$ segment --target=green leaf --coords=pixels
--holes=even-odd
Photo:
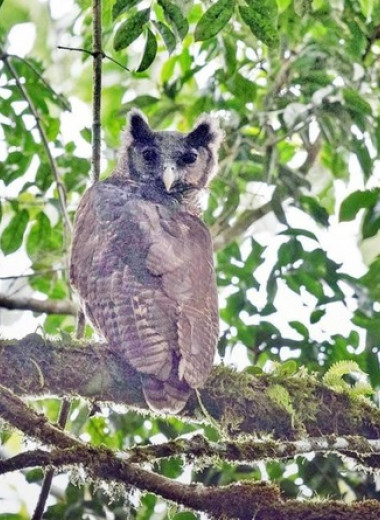
[[[284,377],[288,377],[293,375],[297,372],[298,368],[297,362],[295,360],[291,359],[283,363],[278,366],[275,371],[276,375]]]
[[[278,8],[276,0],[245,0],[249,7],[257,12],[263,16],[267,18],[277,22]]]
[[[359,3],[362,14],[364,15],[367,20],[367,22],[370,21],[371,17],[374,7],[376,4],[375,0],[359,0]]]
[[[371,176],[373,169],[373,162],[367,147],[364,141],[359,139],[353,138],[353,146],[354,150],[353,150],[356,155],[364,174],[365,178],[367,179]]]
[[[376,235],[380,228],[380,198],[377,203],[373,207],[369,208],[365,215],[363,222],[362,231],[363,238],[368,238],[372,237]]]
[[[183,16],[181,11],[179,7],[168,0],[158,0],[158,4],[163,8],[164,15],[168,22],[177,32],[181,39],[184,39],[189,29],[189,25],[187,19]]]
[[[141,0],[116,0],[112,8],[112,19],[114,20],[124,12],[128,10],[138,4]]]
[[[356,90],[349,88],[345,88],[347,89],[343,89],[343,97],[347,107],[356,112],[367,115],[372,115],[372,110],[371,106]]]
[[[242,18],[256,38],[271,48],[279,46],[279,34],[272,20],[269,16],[261,14],[259,11],[253,8],[244,6],[240,6],[239,11]]]
[[[302,229],[298,228],[289,228],[279,233],[279,235],[293,236],[297,237],[300,236],[304,236],[311,239],[315,241],[319,241],[318,240],[315,234],[307,230]]]
[[[272,198],[271,204],[275,215],[279,221],[281,223],[287,226],[288,225],[285,213],[282,204],[282,193],[278,186],[276,187],[273,193]]]
[[[234,74],[238,65],[237,63],[236,50],[235,40],[233,38],[229,37],[226,36],[224,40],[224,52],[225,60],[227,68],[227,72],[230,76],[230,74]]]
[[[36,468],[26,472],[25,477],[26,481],[29,483],[34,483],[39,482],[43,480],[44,476],[43,470],[40,468]]]
[[[368,209],[374,206],[380,197],[380,189],[376,189],[363,191],[359,190],[352,193],[342,202],[339,213],[339,221],[349,221],[354,219],[359,211],[364,208]]]
[[[91,144],[92,140],[92,131],[90,128],[84,127],[80,132],[81,135],[83,139],[87,142]]]
[[[155,35],[148,28],[147,39],[143,56],[137,72],[141,72],[146,70],[150,66],[154,60],[157,52],[157,43]]]
[[[41,211],[37,216],[36,221],[33,225],[31,229],[28,237],[26,243],[26,249],[28,254],[31,258],[35,257],[40,250],[45,248],[51,233],[51,226],[49,218]]]
[[[317,309],[312,312],[310,316],[310,323],[313,324],[317,323],[326,313],[326,311],[322,309]]]
[[[138,38],[142,32],[145,24],[149,21],[150,12],[149,8],[140,11],[121,24],[116,33],[114,37],[113,45],[115,50],[118,51],[123,49],[127,47],[134,41]]]
[[[309,332],[308,328],[304,324],[299,321],[290,321],[289,324],[289,326],[293,328],[295,330],[304,338],[309,338]]]
[[[169,29],[167,25],[162,22],[158,21],[159,22],[154,22],[154,23],[160,34],[162,38],[169,53],[170,54],[173,52],[176,46],[176,38],[172,31]]]
[[[196,26],[194,35],[195,41],[201,41],[209,39],[219,33],[225,26],[232,16],[234,8],[234,0],[219,0],[207,10],[199,21]]]
[[[300,201],[302,208],[314,218],[316,222],[326,227],[329,225],[329,215],[326,209],[320,205],[318,201],[314,198],[309,196],[304,195],[300,197]]]
[[[2,513],[4,514],[0,514],[0,520],[25,520],[25,516],[17,514],[9,513]]]
[[[27,225],[29,221],[29,214],[27,210],[24,209],[19,212],[13,217],[8,225],[4,230],[2,234],[0,242],[1,248],[5,255],[12,253],[18,249],[19,249],[22,243],[25,230]]]
[[[237,72],[227,81],[227,85],[231,93],[244,103],[253,102],[256,96],[257,91],[257,87],[255,83],[246,78],[238,72]]]
[[[127,103],[122,106],[122,112],[129,110],[133,107],[145,108],[145,107],[153,105],[159,102],[159,98],[149,95],[142,95],[135,98],[131,101],[132,102]]]
[[[51,168],[49,164],[44,162],[42,162],[39,166],[36,175],[35,182],[37,186],[40,190],[41,192],[45,193],[47,190],[51,185],[53,181],[53,177],[51,172]]]

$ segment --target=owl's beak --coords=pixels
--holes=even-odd
[[[169,192],[176,179],[175,170],[175,168],[171,165],[169,165],[164,168],[163,177],[163,181],[166,191]]]

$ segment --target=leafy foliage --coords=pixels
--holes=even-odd
[[[375,1],[343,0],[339,2],[291,0],[189,2],[177,0],[158,0],[149,4],[138,0],[117,0],[103,5],[103,46],[106,55],[128,67],[129,72],[108,59],[103,60],[102,125],[107,150],[116,150],[127,111],[134,106],[144,110],[153,126],[188,131],[201,112],[214,112],[220,119],[225,131],[219,174],[210,187],[205,219],[212,231],[216,250],[222,331],[218,351],[223,361],[249,365],[247,370],[262,372],[274,363],[287,361],[284,371],[304,365],[311,371],[325,373],[325,383],[351,389],[351,372],[366,372],[375,391],[379,388],[380,286],[380,200],[378,156],[380,152],[379,39],[380,5]],[[67,211],[71,219],[89,180],[90,161],[88,121],[81,123],[80,107],[89,106],[91,83],[89,56],[54,48],[63,41],[91,49],[91,9],[88,1],[78,0],[69,16],[52,17],[45,2],[0,2],[0,86],[1,106],[0,129],[0,234],[0,248],[16,277],[26,271],[31,275],[12,282],[2,280],[1,292],[32,294],[38,298],[63,299],[71,297],[66,270],[69,245],[57,191],[64,188]],[[119,449],[190,434],[198,428],[175,419],[145,418],[131,411],[123,415],[105,408],[92,415],[85,404],[78,400],[73,404],[68,429],[93,443]],[[347,468],[335,456],[315,457],[291,463],[268,462],[265,470],[269,480],[278,482],[286,497],[318,495],[344,498],[344,488],[357,498],[376,496],[375,478]],[[108,497],[96,485],[81,481],[79,486],[71,484],[47,513],[46,518],[81,518],[90,511],[95,517],[134,518],[168,518],[186,520],[197,517],[192,513],[178,510],[152,495],[143,494],[135,499],[106,489]],[[262,468],[222,462],[193,468],[192,480],[212,484],[235,482],[242,478],[260,481]],[[24,21],[36,28],[36,37],[25,54],[12,51],[16,30]],[[45,316],[44,330],[51,335],[74,331],[74,319],[70,316]],[[185,471],[182,461],[171,459],[155,466],[156,471],[176,479]],[[58,403],[51,399],[38,405],[54,422]],[[104,177],[113,169],[116,153],[103,151]],[[293,410],[280,384],[272,392],[278,403]],[[50,149],[62,185],[59,189],[49,157]],[[219,437],[213,428],[201,426],[209,440]],[[7,447],[16,442],[14,434],[1,436]],[[40,31],[44,25],[49,35],[58,34],[55,44]],[[358,234],[358,243],[345,248],[353,233]],[[359,395],[369,388],[357,387]]]

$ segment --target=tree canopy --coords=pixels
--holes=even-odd
[[[378,409],[380,326],[380,4],[374,0],[151,0],[93,0],[51,1],[0,0],[0,315],[3,328],[0,344],[0,415],[4,421],[0,435],[0,518],[27,519],[38,503],[33,519],[44,518],[117,518],[188,520],[205,517],[256,519],[379,519],[380,512],[377,476],[380,448],[380,413]],[[97,341],[89,324],[84,326],[77,299],[68,282],[68,260],[72,222],[82,194],[96,177],[106,178],[115,166],[126,114],[134,106],[144,111],[153,128],[189,131],[202,112],[217,116],[224,133],[218,173],[205,196],[204,219],[213,236],[220,301],[221,332],[217,363],[203,391],[192,397],[180,417],[156,416],[147,410],[136,373],[123,371],[104,344]],[[17,496],[10,501],[12,482],[17,482]],[[58,486],[47,482],[62,473]]]

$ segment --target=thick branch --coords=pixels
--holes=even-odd
[[[255,377],[246,373],[238,373],[226,367],[219,366],[214,368],[201,394],[202,401],[209,414],[233,437],[240,433],[273,434],[275,438],[292,439],[308,436],[315,437],[330,435],[357,435],[370,439],[380,438],[380,411],[370,403],[333,390],[323,385],[311,376],[299,374],[279,380],[276,375],[264,375]],[[142,394],[140,378],[134,369],[103,345],[79,345],[75,343],[65,346],[58,342],[46,341],[36,334],[32,334],[20,341],[0,341],[0,371],[2,384],[20,396],[37,395],[79,395],[86,398],[123,404],[141,410],[148,409]],[[205,419],[199,407],[196,397],[192,395],[183,413],[184,419],[199,420]],[[282,407],[277,398],[273,398],[273,385],[277,394],[283,387],[288,405]]]
[[[69,300],[39,300],[34,298],[15,296],[7,296],[0,293],[0,307],[12,310],[29,310],[35,312],[51,314],[59,314],[76,315],[77,309],[74,303]]]

